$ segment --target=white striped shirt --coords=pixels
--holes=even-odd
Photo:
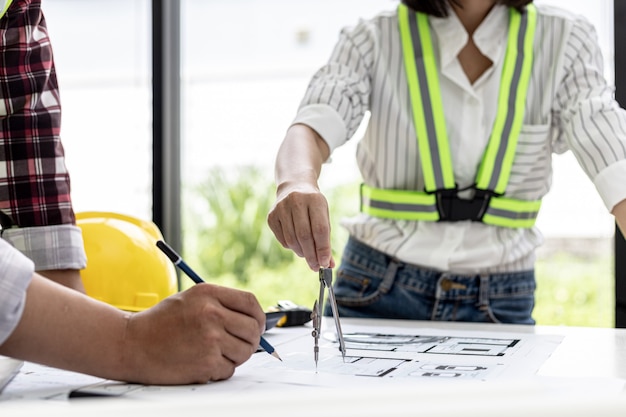
[[[535,35],[533,64],[523,125],[506,194],[511,197],[528,200],[541,199],[550,189],[552,172],[551,155],[571,150],[597,189],[608,209],[626,198],[626,114],[614,100],[614,91],[603,76],[603,62],[593,26],[584,18],[550,6],[537,5],[537,27]],[[361,21],[353,28],[344,29],[328,63],[317,72],[311,81],[294,122],[308,125],[318,132],[333,150],[350,140],[368,111],[370,116],[367,128],[357,147],[357,160],[364,182],[378,188],[423,190],[424,184],[420,164],[395,10],[382,13],[368,21]],[[539,230],[502,228],[469,221],[451,223],[379,219],[362,214],[341,222],[355,238],[405,262],[435,269],[460,273],[507,272],[533,269],[535,249],[544,241]],[[508,29],[508,9],[499,5],[494,7],[474,33],[475,45],[495,64],[473,84],[469,83],[456,56],[467,42],[468,35],[454,12],[447,18],[430,18],[431,31],[440,73],[440,85],[456,181],[460,188],[472,185],[496,115],[497,99]]]

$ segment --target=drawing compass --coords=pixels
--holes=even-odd
[[[315,301],[311,315],[313,328],[312,335],[314,338],[314,357],[316,366],[317,367],[319,356],[319,340],[321,333],[321,328],[324,300],[324,292],[326,288],[328,291],[328,298],[331,308],[337,332],[337,338],[339,342],[339,348],[342,354],[342,357],[345,361],[345,345],[341,328],[336,301],[332,284],[332,269],[328,268],[320,268],[319,273],[320,288],[319,293],[319,298]]]

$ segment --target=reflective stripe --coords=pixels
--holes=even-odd
[[[427,15],[420,13],[409,13],[409,8],[401,4],[398,10],[398,14],[407,79],[412,105],[414,125],[417,137],[424,140],[418,140],[420,159],[423,169],[426,192],[432,192],[441,189],[450,189],[455,187],[454,177],[444,116],[436,63],[429,28]]]
[[[499,94],[497,115],[488,146],[478,171],[476,189],[491,190],[500,195],[504,194],[509,178],[519,134],[522,125],[526,94],[532,67],[532,44],[536,21],[536,12],[534,7],[527,7],[527,12],[522,14],[513,9],[510,10],[510,23],[507,47]]]
[[[425,192],[409,190],[385,190],[366,186],[362,186],[362,211],[377,217],[411,220],[460,220],[469,219],[506,227],[533,227],[542,201],[519,200],[503,197],[510,176],[524,113],[526,93],[529,83],[532,67],[532,52],[536,20],[536,8],[530,3],[522,14],[511,7],[508,39],[498,99],[498,110],[488,145],[478,170],[475,188],[481,200],[458,200],[445,122],[434,50],[432,43],[427,15],[413,12],[402,3],[398,7],[398,20],[414,122],[425,185]]]
[[[435,194],[431,194],[416,192],[408,190],[394,190],[375,188],[363,185],[361,189],[361,197],[362,211],[376,217],[391,218],[401,220],[424,220],[435,221],[439,220],[439,214],[436,205],[436,198]]]
[[[3,0],[5,1],[0,0],[0,6],[1,4],[0,11],[0,18],[4,15],[10,6],[12,2],[12,0]]]
[[[516,200],[504,197],[493,197],[490,201],[487,211],[483,217],[483,223],[499,226],[519,228],[527,228],[533,226],[541,206],[541,200],[530,201]]]
[[[437,199],[436,194],[408,190],[382,189],[368,186],[363,184],[361,188],[361,200],[362,206],[361,211],[372,216],[400,220],[411,220],[438,221],[440,217],[437,206]],[[489,205],[482,219],[484,223],[503,227],[526,228],[533,226],[541,206],[541,200],[527,201],[495,196],[490,198]]]

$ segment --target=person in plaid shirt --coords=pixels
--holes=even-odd
[[[70,197],[70,183],[60,139],[60,102],[51,48],[39,0],[0,0],[0,221],[2,225],[0,244],[0,355],[115,380],[152,384],[187,384],[226,379],[257,350],[261,335],[265,329],[265,314],[253,293],[209,284],[196,285],[163,300],[157,305],[138,313],[127,312],[92,298],[75,289],[82,289],[79,272],[86,264],[81,232],[76,225]]]
[[[84,292],[79,270],[85,267],[86,261],[81,232],[76,225],[70,194],[70,179],[64,162],[64,150],[60,139],[61,117],[61,106],[52,50],[39,0],[15,0],[3,2],[5,14],[0,20],[0,120],[0,211],[1,237],[33,261],[38,272],[55,281]]]

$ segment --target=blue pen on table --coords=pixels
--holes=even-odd
[[[190,268],[182,259],[168,244],[160,240],[156,242],[156,246],[173,262],[173,264],[179,268],[197,284],[206,282]],[[282,361],[282,360],[272,345],[261,336],[260,341],[260,346],[269,354]]]

